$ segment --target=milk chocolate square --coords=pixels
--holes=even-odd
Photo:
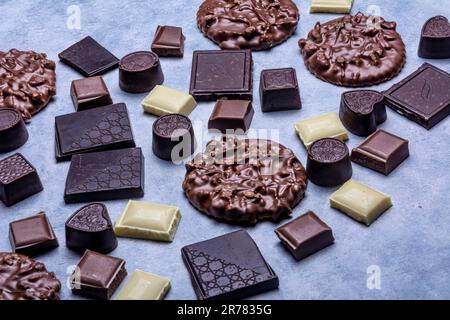
[[[209,121],[208,128],[210,129],[215,129],[225,134],[232,130],[231,134],[241,133],[243,134],[249,130],[255,113],[251,102],[246,100],[219,100],[216,104]]]
[[[102,77],[100,76],[96,76],[78,80],[73,80],[71,88],[71,95],[76,111],[83,111],[94,108],[109,105],[113,103],[108,89]]]
[[[153,52],[162,57],[182,57],[184,53],[184,42],[185,38],[182,32],[182,28],[178,27],[170,26],[158,26],[155,37],[152,44],[151,48]]]

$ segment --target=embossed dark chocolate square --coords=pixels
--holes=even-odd
[[[198,101],[214,101],[222,98],[246,100],[252,100],[253,96],[253,67],[252,54],[250,50],[231,50],[227,51],[213,50],[208,51],[195,51],[193,55],[192,71],[191,78],[190,93]]]
[[[83,111],[94,108],[109,105],[113,103],[108,89],[102,77],[100,76],[96,76],[78,80],[73,80],[71,88],[71,95],[76,111]]]
[[[295,69],[291,68],[287,68],[283,69],[277,69],[263,70],[261,74],[260,89],[260,94],[262,109],[263,112],[271,112],[291,110],[298,110],[302,107],[301,103],[300,92]]]
[[[119,59],[106,49],[90,36],[88,36],[59,54],[59,57],[61,61],[74,69],[86,77],[90,77],[103,74],[118,67]]]
[[[151,48],[153,52],[162,57],[182,57],[184,54],[184,42],[185,38],[182,32],[182,28],[178,27],[170,26],[158,26]]]

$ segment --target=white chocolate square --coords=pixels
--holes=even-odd
[[[353,1],[354,0],[312,0],[310,10],[311,13],[350,13],[352,7]]]
[[[321,139],[328,138],[335,138],[346,142],[349,138],[347,132],[344,127],[342,123],[338,117],[336,113],[332,112],[304,120],[299,121],[294,125],[297,132],[305,146],[308,148],[315,142]]]
[[[181,114],[187,116],[190,114],[197,105],[197,103],[194,98],[190,95],[173,89],[162,86],[156,86],[142,102],[142,106],[145,112],[159,116],[162,116],[170,114]]]
[[[175,207],[142,202],[134,201],[130,201],[127,206],[122,215],[116,223],[114,229],[117,236],[121,237],[125,237],[161,241],[172,242],[178,227],[181,217],[179,208]]]
[[[369,226],[383,214],[387,210],[393,206],[391,198],[387,195],[383,193],[373,189],[354,180],[350,180],[345,184],[336,192],[330,197],[331,207],[341,211],[348,215],[354,219]]]
[[[167,294],[171,287],[170,280],[151,274],[138,270],[136,270],[131,277],[126,283],[122,289],[117,296],[115,300],[163,300]]]

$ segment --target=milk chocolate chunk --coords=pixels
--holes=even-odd
[[[383,174],[387,176],[409,157],[409,142],[406,140],[383,130],[379,130],[368,138],[358,147],[354,149],[351,155],[352,161],[356,163]]]
[[[317,185],[325,187],[333,187],[341,185],[350,179],[353,174],[349,151],[345,143],[340,140],[331,138],[319,140],[312,144],[308,151],[307,177],[310,181]]]
[[[59,300],[60,296],[61,284],[53,272],[48,272],[44,264],[36,261],[24,255],[12,253],[0,253],[0,301],[5,300],[11,301],[14,300]]]
[[[7,52],[0,51],[0,108],[6,107],[19,111],[26,122],[31,121],[32,116],[45,108],[56,94],[56,66],[54,62],[48,59],[46,54],[32,51],[20,51],[16,49],[12,49]]]
[[[241,140],[225,136],[222,141],[212,141],[208,144],[205,152],[196,156],[194,160],[186,165],[187,171],[183,187],[186,196],[192,205],[201,212],[218,220],[238,224],[254,224],[264,220],[278,221],[291,215],[294,208],[303,200],[307,185],[307,181],[305,169],[291,150],[273,141],[263,140]]]
[[[116,104],[75,113],[59,116],[55,118],[56,137],[56,157],[57,161],[65,161],[70,160],[73,155],[98,151],[124,148],[135,147],[134,138],[126,105],[122,103]]]
[[[130,148],[110,151],[76,155],[73,157],[66,182],[64,197],[66,203],[76,203],[138,198],[144,196],[144,157],[140,148]]]
[[[66,243],[67,247],[75,251],[84,253],[87,249],[106,254],[116,249],[118,243],[106,206],[100,203],[94,203],[83,207],[68,219],[65,225]]]
[[[90,298],[102,300],[109,300],[115,292],[127,275],[127,272],[125,268],[125,261],[121,259],[104,255],[88,250],[87,250],[79,262],[71,278],[72,293]]]
[[[78,80],[73,80],[71,88],[71,95],[76,111],[82,111],[112,104],[113,102],[108,89],[102,77],[100,76],[96,76]]]
[[[387,106],[395,111],[429,130],[447,117],[450,113],[450,74],[430,64],[425,63],[416,71],[405,79],[391,87],[390,89],[384,92]]]
[[[20,113],[14,109],[4,108],[0,108],[0,153],[4,153],[12,151],[19,148],[25,144],[28,140],[29,136],[24,122]]]
[[[210,51],[194,51],[192,69],[190,89],[190,94],[198,101],[214,101],[223,98],[231,99],[252,100],[253,96],[253,67],[252,54],[250,50],[217,51],[212,50]]]
[[[207,0],[200,6],[197,16],[197,25],[204,35],[216,43],[223,49],[237,49],[266,50],[280,44],[288,39],[296,30],[300,15],[296,4],[290,0],[264,1],[242,0],[238,1],[230,0]]]
[[[59,57],[61,61],[80,73],[86,77],[90,77],[104,74],[109,71],[117,68],[120,60],[102,46],[95,40],[92,37],[88,36],[59,54]]]
[[[209,121],[208,128],[218,130],[223,133],[244,133],[249,130],[255,113],[251,102],[244,100],[219,100],[216,104]]]
[[[25,199],[42,191],[43,187],[37,172],[35,168],[20,154],[16,154],[0,161],[0,200],[8,207],[10,207]]]
[[[287,249],[291,252],[295,259],[299,261],[333,244],[335,240],[334,238],[332,229],[325,223],[314,213],[310,211],[304,215],[277,229],[275,232]]]
[[[295,69],[291,68],[284,69],[263,70],[261,74],[260,94],[262,109],[263,112],[271,112],[289,110],[298,110],[302,108],[298,82]]]
[[[311,1],[310,12],[313,13],[350,13],[352,7],[353,1],[354,0],[313,0]]]
[[[121,89],[126,92],[133,93],[143,93],[151,91],[155,86],[163,84],[164,80],[164,76],[158,55],[149,51],[138,51],[130,54],[121,59],[119,66],[119,84]]]
[[[183,35],[182,28],[178,27],[170,26],[158,26],[151,48],[152,51],[161,57],[183,57],[184,53],[184,46],[185,36]]]
[[[256,244],[251,237],[246,231],[242,230],[233,233],[182,248],[182,258],[189,272],[194,290],[199,300],[236,300],[243,299],[277,289],[279,286],[279,281],[278,277],[264,258]]]
[[[195,151],[196,145],[196,141],[193,126],[190,119],[180,114],[170,114],[157,119],[153,126],[153,142],[152,146],[153,152],[160,159],[168,161],[176,161],[190,157]]]
[[[377,126],[383,123],[387,120],[387,114],[383,95],[376,91],[370,90],[356,90],[354,91],[350,91],[343,93],[341,101],[340,112],[340,118],[345,127],[351,132],[356,135],[366,137],[377,131]]]
[[[445,59],[450,58],[450,24],[447,18],[443,16],[436,16],[429,19],[425,24],[422,30],[418,53],[419,57],[433,59]]]
[[[386,21],[381,16],[375,25],[372,18],[360,12],[355,15],[347,15],[322,24],[318,22],[305,39],[299,41],[300,48],[306,65],[310,72],[320,79],[339,86],[355,87],[370,86],[391,80],[401,71],[406,61],[406,53],[405,46],[401,37],[396,30],[396,23]]]

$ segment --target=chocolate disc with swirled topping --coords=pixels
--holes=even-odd
[[[220,141],[213,141],[208,144],[205,152],[196,156],[194,160],[187,164],[187,173],[182,187],[186,196],[193,206],[203,213],[218,220],[239,224],[255,224],[263,220],[269,220],[278,221],[291,215],[293,210],[301,201],[304,197],[307,186],[306,171],[301,163],[291,150],[275,142],[268,140],[242,140],[231,138],[225,138]]]
[[[197,16],[197,21],[199,29],[210,39],[216,43],[223,49],[237,49],[266,50],[280,44],[288,39],[296,30],[299,19],[299,11],[295,3],[290,0],[206,0],[200,7]]]
[[[311,73],[322,80],[341,86],[358,87],[375,85],[389,80],[396,76],[402,69],[406,61],[406,52],[404,43],[400,35],[396,30],[396,23],[386,21],[381,17],[366,16],[360,12],[354,16],[348,15],[322,24],[318,22],[306,38],[299,41],[299,45],[307,67]]]

